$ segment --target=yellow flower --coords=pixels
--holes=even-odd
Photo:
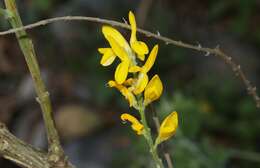
[[[117,55],[122,62],[118,65],[116,70],[115,73],[115,80],[118,84],[122,84],[126,79],[128,74],[129,68],[131,66],[135,64],[135,58],[133,53],[128,43],[125,39],[122,35],[120,35],[122,34],[112,27],[108,26],[102,26],[102,31],[105,37],[109,43],[111,47],[112,48],[106,48],[105,52],[103,47],[98,50],[103,54],[104,54],[101,60],[101,64],[104,66],[107,66],[111,64],[114,60]]]
[[[136,22],[134,14],[130,11],[129,14],[129,20],[132,32],[131,30],[131,34],[130,43],[132,49],[137,53],[138,58],[143,61],[145,58],[145,54],[148,54],[149,50],[147,46],[144,42],[140,41],[137,40],[136,35],[137,29]]]
[[[143,66],[143,67],[134,66],[130,68],[131,73],[132,72],[136,72],[140,71],[139,73],[136,81],[131,88],[131,89],[135,95],[139,94],[144,91],[145,88],[147,84],[149,79],[148,78],[147,72],[151,69],[154,64],[156,57],[157,57],[158,49],[159,48],[158,45],[155,45],[150,53],[148,58]]]
[[[129,114],[125,113],[121,115],[121,120],[126,121],[132,122],[131,123],[132,125],[131,126],[133,130],[137,132],[138,135],[141,135],[143,131],[144,126],[133,116]]]
[[[163,86],[161,81],[158,75],[154,75],[152,79],[149,82],[145,89],[144,94],[144,104],[145,106],[158,99],[161,95],[163,90]]]
[[[134,108],[137,104],[136,98],[135,98],[134,94],[130,91],[124,86],[119,84],[114,81],[109,81],[108,84],[109,87],[114,87],[119,90],[124,97],[128,100],[130,108],[131,107],[133,106]]]
[[[106,38],[110,45],[111,45],[109,36],[114,38],[114,39],[127,53],[131,53],[132,52],[130,47],[128,43],[119,31],[118,31],[114,28],[110,26],[103,26],[102,28],[102,32],[105,38]]]
[[[99,48],[98,51],[102,54],[103,54],[102,58],[100,62],[100,64],[104,66],[108,66],[112,64],[116,57],[116,56],[112,49],[110,48]]]
[[[157,144],[158,144],[168,139],[174,135],[178,126],[178,115],[176,111],[173,112],[165,118],[160,127],[159,132],[159,137],[158,135],[156,142],[157,140]]]

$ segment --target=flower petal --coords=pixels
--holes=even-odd
[[[126,80],[125,81],[123,84],[125,86],[129,86],[133,84],[135,80],[136,79],[130,78]]]
[[[129,103],[129,107],[136,107],[137,102],[135,97],[133,93],[125,87],[122,89],[121,88],[121,92],[123,96],[127,99]]]
[[[174,135],[178,126],[178,115],[176,111],[173,112],[165,118],[160,127],[159,132],[158,140],[159,142],[160,143],[168,139]]]
[[[115,80],[118,84],[122,84],[126,79],[128,74],[128,70],[130,62],[127,60],[126,60],[122,62],[117,66],[115,73]]]
[[[109,87],[114,87],[118,89],[124,97],[128,100],[130,108],[131,106],[136,107],[137,103],[136,99],[133,93],[128,89],[124,86],[119,84],[114,81],[109,81],[108,84]]]
[[[102,26],[102,32],[106,39],[109,41],[108,38],[108,36],[112,36],[118,44],[120,44],[121,47],[126,48],[130,48],[128,43],[119,31],[118,31],[114,28],[110,26]]]
[[[115,37],[109,36],[107,36],[107,39],[110,44],[111,47],[113,51],[122,61],[124,60],[129,59],[127,53],[114,38]]]
[[[99,48],[98,51],[103,54],[102,58],[100,62],[100,64],[104,66],[108,66],[112,64],[116,57],[116,56],[112,49],[110,48]]]
[[[155,75],[149,82],[146,87],[144,93],[144,104],[145,106],[158,99],[161,95],[163,90],[163,86],[161,81],[158,75]]]
[[[110,48],[98,48],[98,52],[101,54],[104,54],[107,50],[108,49]]]
[[[137,132],[138,135],[141,135],[144,127],[135,117],[129,114],[125,113],[121,115],[121,120],[124,121],[128,121],[133,125],[131,126],[133,130]]]
[[[140,72],[138,76],[138,78],[134,86],[133,87],[133,92],[136,96],[137,95],[144,91],[145,88],[147,84],[149,79],[148,80],[148,75],[145,73]]]
[[[155,45],[150,53],[150,54],[147,60],[146,61],[146,62],[142,68],[143,68],[143,71],[147,73],[152,67],[153,66],[157,56],[159,46],[158,48],[158,45]]]
[[[137,25],[136,27],[136,22],[134,14],[133,14],[131,10],[129,13],[129,20],[131,28],[132,32],[131,30],[130,44],[136,41],[137,41],[136,38],[136,29]]]
[[[129,72],[134,73],[138,72],[142,70],[142,68],[138,66],[132,66],[129,68]]]
[[[131,32],[130,43],[131,47],[135,52],[136,53],[137,53],[138,58],[143,61],[145,58],[145,54],[148,54],[149,50],[147,46],[144,42],[140,41],[137,40],[136,35],[137,29],[136,22],[134,14],[130,11],[129,14],[129,20],[132,32],[131,30]]]
[[[149,50],[147,46],[144,42],[140,41],[136,41],[132,43],[131,44],[131,48],[136,52],[139,57],[139,60],[140,58],[143,62],[145,56],[143,55],[148,54]]]

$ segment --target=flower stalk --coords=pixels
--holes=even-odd
[[[161,159],[158,154],[157,147],[159,145],[154,144],[152,136],[150,127],[148,125],[145,113],[145,107],[143,103],[142,98],[140,98],[139,105],[139,113],[141,117],[141,121],[144,127],[143,134],[149,146],[151,155],[152,155],[154,161],[156,166],[156,168],[164,168],[164,166]]]

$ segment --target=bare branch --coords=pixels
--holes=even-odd
[[[138,29],[138,32],[143,34],[147,36],[147,37],[151,37],[159,40],[165,42],[166,45],[171,44],[179,47],[186,48],[202,52],[207,56],[209,55],[213,55],[219,58],[225,62],[233,71],[239,78],[243,83],[247,90],[249,95],[252,96],[256,104],[256,107],[260,108],[260,99],[256,91],[256,89],[247,78],[245,74],[241,69],[239,65],[232,60],[232,57],[223,52],[219,47],[213,49],[211,48],[205,48],[200,45],[199,46],[186,43],[179,41],[153,33],[150,32],[142,29]],[[26,26],[8,30],[6,31],[0,32],[0,36],[9,34],[28,29],[33,29],[33,28],[49,24],[54,22],[63,21],[86,21],[99,23],[106,24],[123,28],[131,30],[130,29],[132,28],[127,24],[111,20],[98,18],[94,17],[76,16],[62,16],[64,17],[59,17],[42,20]]]
[[[12,161],[20,166],[27,168],[49,168],[48,157],[47,159],[47,154],[43,152],[20,140],[8,131],[4,124],[0,123],[0,155],[9,160]]]
[[[16,32],[16,36],[20,47],[22,51],[28,67],[33,81],[35,90],[37,95],[37,100],[40,105],[46,129],[48,141],[48,162],[50,163],[50,167],[67,167],[69,164],[68,160],[64,153],[63,149],[61,145],[58,133],[53,119],[52,112],[52,108],[50,99],[49,94],[43,81],[37,59],[32,40],[28,36],[25,30],[21,30]],[[22,27],[23,25],[19,13],[17,9],[15,0],[5,0],[5,4],[6,8],[10,13],[10,17],[7,18],[13,28]]]

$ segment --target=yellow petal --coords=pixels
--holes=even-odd
[[[178,115],[176,111],[173,112],[165,118],[160,127],[159,131],[158,142],[160,143],[168,139],[174,135],[178,126]]]
[[[142,55],[138,54],[137,57],[142,61],[146,60],[145,59],[145,55],[143,53]]]
[[[114,87],[118,89],[121,93],[128,101],[129,102],[129,106],[132,107],[132,106],[135,107],[137,103],[136,99],[133,93],[124,86],[119,84],[114,81],[109,81],[108,84],[109,87]]]
[[[129,103],[129,107],[136,107],[137,102],[135,97],[133,93],[125,87],[122,89],[121,88],[121,92],[123,96],[127,99]]]
[[[102,32],[106,39],[109,41],[108,38],[108,36],[112,36],[119,45],[120,43],[120,46],[124,48],[128,48],[130,49],[129,45],[128,43],[119,31],[118,31],[114,28],[110,26],[102,26]]]
[[[132,32],[131,30],[130,44],[131,43],[132,43],[136,41],[137,41],[136,38],[136,29],[137,25],[136,27],[136,22],[134,14],[133,14],[131,10],[129,13],[129,20]]]
[[[140,72],[138,76],[138,78],[132,89],[133,89],[133,93],[136,95],[137,95],[143,92],[147,84],[149,79],[148,80],[148,75],[145,73]]]
[[[125,113],[121,115],[121,120],[124,121],[128,121],[132,124],[131,126],[133,130],[137,132],[138,135],[141,135],[144,127],[135,117],[129,114]]]
[[[136,53],[137,53],[138,58],[143,61],[145,58],[145,54],[148,54],[149,50],[147,46],[144,42],[140,41],[138,41],[136,35],[137,29],[136,22],[134,14],[130,11],[129,14],[129,20],[132,32],[131,30],[131,32],[130,43],[131,47],[135,52]]]
[[[118,84],[122,84],[126,79],[128,74],[128,70],[130,62],[128,60],[121,62],[117,67],[115,73],[115,80]]]
[[[104,54],[107,50],[108,49],[110,48],[98,48],[98,52],[101,54]]]
[[[129,72],[134,73],[141,71],[142,68],[138,66],[132,66],[129,68]]]
[[[125,48],[122,48],[118,42],[114,39],[114,37],[108,35],[107,38],[108,41],[114,53],[123,61],[127,59],[129,59],[128,56],[127,52],[123,49]]]
[[[136,79],[130,78],[126,80],[125,81],[123,84],[124,86],[128,86],[133,85],[133,84],[135,80]]]
[[[161,81],[158,75],[155,75],[149,82],[146,87],[144,93],[144,104],[145,106],[154,101],[158,99],[161,95],[163,90],[163,86]]]
[[[110,80],[107,84],[108,84],[109,87],[116,87],[116,85],[117,85],[115,81]]]
[[[116,56],[111,48],[99,48],[98,51],[103,54],[102,58],[100,62],[100,64],[104,66],[108,66],[112,64],[116,57]]]
[[[131,43],[129,44],[131,44],[131,48],[136,52],[134,53],[137,53],[138,58],[143,61],[145,58],[145,54],[148,54],[149,50],[147,46],[144,42],[140,41],[135,41]]]
[[[158,48],[158,45],[155,45],[150,53],[150,54],[147,60],[146,61],[145,65],[143,67],[143,71],[147,73],[152,67],[153,66],[157,56],[159,46]]]

